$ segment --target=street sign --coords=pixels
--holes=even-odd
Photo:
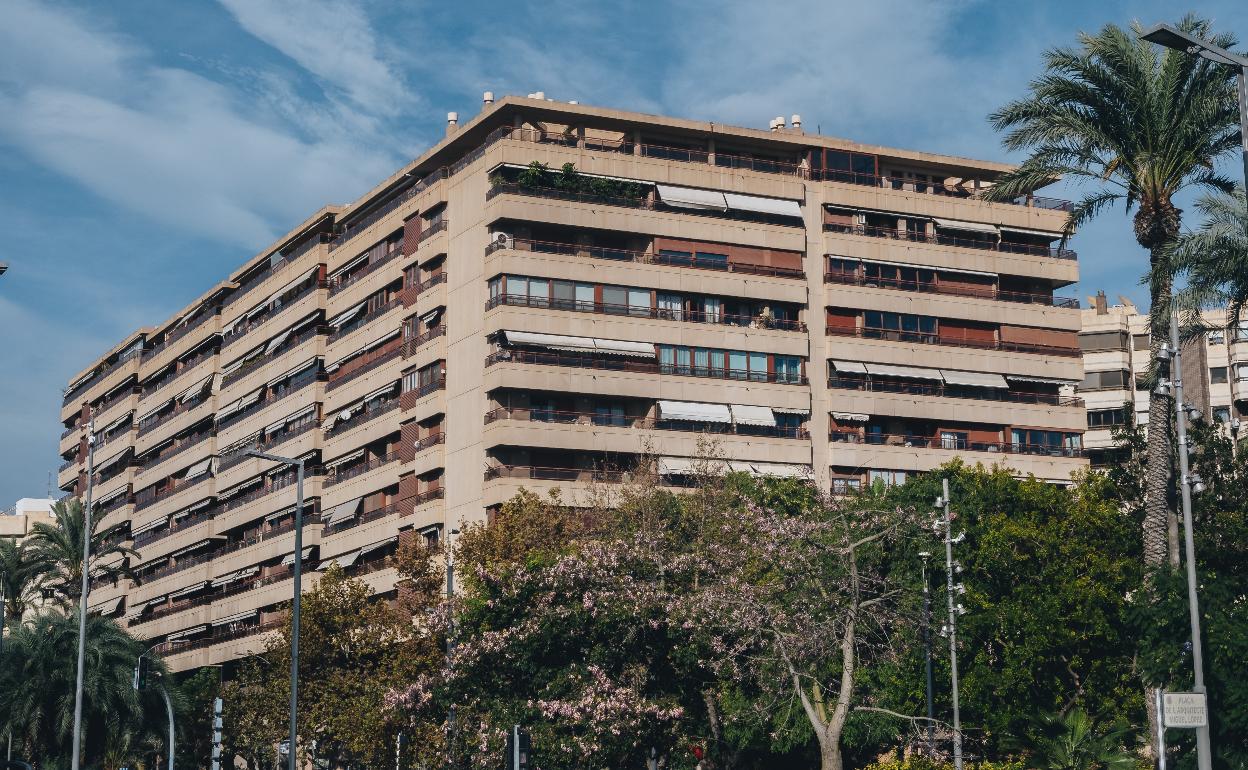
[[[1205,693],[1165,693],[1163,697],[1163,705],[1164,725],[1168,728],[1198,728],[1207,727],[1207,706]]]

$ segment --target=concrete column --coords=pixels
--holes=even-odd
[[[707,143],[708,157],[708,164],[714,166],[716,163],[716,143],[714,138],[710,138]]]

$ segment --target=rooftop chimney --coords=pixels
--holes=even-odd
[[[1105,292],[1099,289],[1094,299],[1096,314],[1099,315],[1107,315],[1108,313],[1107,298]]]
[[[485,106],[492,105],[495,101],[494,97],[494,93],[491,91],[485,91],[483,94],[483,103]]]
[[[455,133],[458,127],[458,116],[457,112],[447,112],[447,120],[446,135],[449,136]]]
[[[775,119],[775,125],[777,130],[783,130],[785,127],[785,118],[782,116],[777,116]]]
[[[797,130],[801,130],[801,116],[798,114],[793,114],[791,117],[791,124],[793,129]]]

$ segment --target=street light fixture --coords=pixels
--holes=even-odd
[[[71,770],[79,770],[80,764],[86,633],[88,598],[90,585],[89,570],[92,527],[92,498],[94,482],[94,454],[96,443],[96,437],[94,431],[94,410],[89,413],[89,420],[87,428],[88,460],[83,525],[83,551],[81,569],[81,578],[79,612],[79,625],[72,744]]]
[[[168,757],[166,770],[174,770],[175,752],[175,730],[174,713],[167,689],[162,684],[159,688],[165,704],[168,722],[168,734],[167,743]],[[160,644],[150,647],[140,655],[136,663],[134,682],[134,688],[137,692],[142,684],[140,673],[143,659],[151,654]],[[187,639],[178,639],[165,642],[171,646],[188,643]]]
[[[299,640],[301,597],[302,551],[302,541],[305,464],[304,460],[284,457],[265,453],[252,448],[244,454],[294,467],[297,473],[297,493],[294,529],[295,533],[293,569],[293,590],[291,622],[291,651],[290,674],[291,684],[289,706],[289,751],[287,756],[288,770],[297,770],[296,749],[299,664]]]
[[[923,603],[923,636],[925,651],[926,694],[927,719],[927,750],[931,753],[934,749],[934,685],[933,662],[931,644],[931,591],[927,572],[928,562],[932,555],[929,551],[923,551],[918,554],[921,560],[921,572]]]
[[[1167,48],[1194,55],[1223,66],[1228,66],[1237,70],[1237,90],[1239,107],[1243,166],[1246,186],[1248,186],[1248,58],[1231,52],[1203,39],[1182,31],[1168,24],[1157,24],[1141,33],[1141,38]]]

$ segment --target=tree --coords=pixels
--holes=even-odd
[[[221,669],[214,667],[204,667],[187,673],[178,680],[176,688],[181,695],[183,709],[178,713],[176,723],[177,751],[176,766],[187,768],[207,767],[212,745],[213,703],[219,692]]]
[[[1046,715],[1039,720],[1036,731],[1039,735],[1027,748],[1030,755],[1029,767],[1034,767],[1038,770],[1135,770],[1138,760],[1124,748],[1129,738],[1129,731],[1118,727],[1098,734],[1094,721],[1081,709],[1075,708],[1063,714]]]
[[[1008,149],[1030,153],[1016,170],[1006,173],[988,193],[989,200],[1006,200],[1023,195],[1062,176],[1093,184],[1094,189],[1075,204],[1066,224],[1067,235],[1112,204],[1122,201],[1129,213],[1134,207],[1134,236],[1149,253],[1150,326],[1154,359],[1160,344],[1168,339],[1171,286],[1175,270],[1167,250],[1180,231],[1182,211],[1174,203],[1175,195],[1189,187],[1229,191],[1233,184],[1214,170],[1216,161],[1239,144],[1238,118],[1232,73],[1224,67],[1178,50],[1162,49],[1138,38],[1138,25],[1129,30],[1107,24],[1097,35],[1081,34],[1079,49],[1059,48],[1046,53],[1046,73],[1031,83],[1029,97],[1008,104],[990,117],[995,129],[1008,132],[1003,142]],[[1143,557],[1150,568],[1177,562],[1177,538],[1171,515],[1172,400],[1155,395],[1150,402]],[[1229,35],[1210,36],[1210,24],[1190,14],[1177,24],[1180,29],[1230,49],[1237,42]]]
[[[81,592],[85,519],[83,506],[76,497],[53,504],[54,523],[35,522],[28,540],[31,557],[44,577],[44,585],[56,593],[62,603],[67,605],[76,603]],[[137,556],[137,551],[123,545],[126,524],[121,523],[99,530],[99,518],[93,517],[90,536],[91,546],[90,578],[91,582],[107,580],[115,584],[124,577],[132,576],[124,561],[130,556]]]
[[[0,537],[0,591],[5,599],[0,608],[0,612],[4,613],[4,622],[0,625],[8,629],[8,621],[19,622],[24,618],[32,600],[36,597],[42,576],[39,562],[32,557],[31,550],[23,544],[19,544],[13,539]]]
[[[1200,311],[1212,307],[1226,307],[1227,324],[1234,332],[1248,298],[1248,207],[1243,186],[1232,194],[1214,194],[1203,196],[1195,206],[1204,219],[1197,230],[1180,236],[1174,245],[1172,259],[1177,270],[1188,277],[1188,285],[1179,296],[1185,311],[1186,327],[1204,326],[1199,319]]]
[[[0,734],[11,734],[17,754],[50,769],[70,766],[78,637],[78,617],[50,611],[15,629],[5,650],[4,666],[0,667]],[[89,617],[84,674],[82,760],[86,767],[114,768],[140,756],[150,748],[163,745],[165,710],[162,698],[153,688],[139,694],[132,687],[133,668],[144,647],[109,618]],[[153,670],[165,677],[163,662],[153,658]]]

